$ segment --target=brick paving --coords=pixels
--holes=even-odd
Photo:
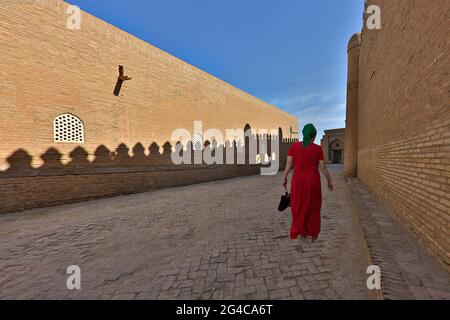
[[[396,217],[391,210],[383,205],[358,179],[349,179],[348,183],[351,191],[352,201],[357,210],[357,215],[363,229],[364,237],[372,263],[379,266],[381,270],[382,295],[384,299],[443,299],[450,300],[450,276],[445,270],[412,235],[403,222]]]
[[[336,189],[332,194],[323,189],[322,234],[318,241],[312,244],[289,239],[290,211],[278,213],[276,209],[282,190],[280,186],[281,176],[254,176],[99,200],[0,216],[0,298],[63,299],[373,299],[377,296],[366,288],[366,270],[368,262],[364,249],[360,227],[352,212],[349,192],[341,173],[342,166],[331,166],[330,170],[334,178]],[[81,290],[67,290],[65,269],[70,265],[78,265],[81,269]]]

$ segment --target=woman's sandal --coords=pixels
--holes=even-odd
[[[308,238],[308,243],[312,244],[313,243],[319,238],[317,237],[309,237],[308,235],[307,240]]]

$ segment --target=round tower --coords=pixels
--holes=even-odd
[[[360,60],[361,38],[360,33],[356,33],[351,38],[348,45],[348,69],[347,90],[346,113],[345,147],[344,158],[344,172],[345,176],[355,177],[357,174],[357,160],[358,156],[357,137],[357,130],[358,126],[357,122],[358,116],[358,99],[359,77],[359,64]]]

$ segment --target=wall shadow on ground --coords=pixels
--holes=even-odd
[[[0,171],[0,213],[14,212],[27,209],[44,207],[147,191],[165,187],[171,187],[251,175],[259,174],[261,167],[269,166],[273,151],[280,168],[284,167],[288,148],[296,139],[283,139],[281,129],[278,136],[246,134],[244,141],[226,141],[223,146],[213,141],[205,141],[203,147],[193,149],[192,142],[183,145],[179,142],[172,146],[169,141],[159,146],[156,142],[149,144],[137,143],[130,147],[123,142],[112,150],[102,143],[90,154],[82,145],[75,145],[71,151],[65,154],[55,147],[51,147],[39,156],[42,164],[38,167],[34,166],[33,156],[23,148],[19,148],[6,158],[9,167],[4,171]],[[217,152],[223,152],[223,164],[205,162],[204,155],[215,157]],[[184,158],[184,163],[177,165],[171,160],[174,153]],[[277,146],[278,154],[271,147]],[[220,155],[217,154],[216,160],[220,162]],[[260,162],[256,161],[253,156],[259,157]]]
[[[7,157],[8,169],[0,172],[0,178],[4,178],[47,175],[93,174],[98,173],[116,172],[120,169],[128,172],[146,169],[169,168],[174,170],[194,165],[207,165],[204,160],[204,155],[208,154],[215,158],[221,150],[223,157],[222,161],[224,165],[248,165],[252,164],[271,165],[263,162],[271,159],[272,153],[271,143],[279,143],[279,150],[278,159],[283,159],[283,153],[287,153],[287,147],[296,139],[285,139],[279,140],[277,136],[260,135],[253,135],[245,138],[245,143],[230,141],[226,141],[225,145],[219,145],[215,142],[206,141],[201,149],[193,150],[191,142],[181,147],[180,142],[174,148],[170,142],[166,142],[161,146],[154,142],[146,146],[140,142],[131,147],[121,142],[115,149],[111,150],[104,145],[99,145],[91,155],[83,146],[77,146],[66,156],[54,147],[47,149],[40,157],[43,164],[37,168],[33,167],[33,157],[27,150],[20,148]],[[176,153],[180,156],[184,155],[191,150],[191,160],[177,166],[171,160],[172,154]],[[250,144],[255,144],[261,163],[256,159],[250,159]],[[230,158],[229,153],[235,155]],[[221,165],[214,163],[208,165]],[[63,161],[64,156],[68,158]],[[266,147],[262,148],[263,143]]]

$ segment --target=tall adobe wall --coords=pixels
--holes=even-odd
[[[448,36],[450,2],[446,0],[423,1],[419,0],[368,0],[365,6],[378,5],[381,9],[382,29],[376,30],[362,29],[358,79],[359,83],[357,117],[347,119],[352,130],[357,129],[357,176],[380,198],[392,208],[414,234],[449,271],[450,267],[450,64],[450,43]],[[350,102],[347,107],[352,110],[353,106]]]
[[[42,165],[40,157],[49,147],[57,148],[67,161],[74,144],[53,143],[53,121],[59,114],[72,113],[83,121],[85,129],[85,141],[82,146],[91,157],[100,143],[112,150],[122,143],[132,147],[138,142],[148,145],[154,142],[162,147],[164,143],[169,142],[174,129],[185,128],[192,132],[195,120],[203,121],[203,129],[216,128],[225,133],[225,129],[243,129],[247,122],[254,129],[277,129],[281,127],[286,136],[290,127],[298,127],[296,118],[178,59],[135,37],[84,12],[81,18],[81,30],[68,30],[67,25],[67,3],[59,0],[4,0],[0,6],[0,88],[0,99],[2,110],[0,118],[0,138],[3,142],[0,146],[0,171],[8,166],[6,158],[19,148],[25,149],[33,158],[33,165]],[[126,75],[132,77],[131,81],[125,81],[118,97],[113,94],[117,79],[119,64],[124,66]]]
[[[357,148],[358,130],[357,126],[358,108],[359,73],[359,64],[361,44],[361,35],[358,33],[353,35],[349,42],[348,49],[348,68],[346,114],[345,143],[344,164],[344,174],[347,176],[355,177],[357,173],[357,158],[358,152]]]
[[[195,120],[203,121],[203,132],[213,127],[225,134],[227,129],[242,129],[248,124],[254,129],[281,129],[287,138],[290,127],[297,128],[298,124],[296,118],[82,11],[80,30],[67,28],[68,4],[59,0],[0,0],[0,152],[0,213],[142,191],[162,187],[175,186],[259,173],[259,167],[242,165],[202,165],[177,167],[171,163],[170,153],[176,142],[171,140],[174,129],[183,128],[193,133]],[[67,134],[68,119],[57,121],[61,115],[70,118],[70,124],[84,137],[69,143],[57,140]],[[120,65],[124,66],[125,74],[133,79],[124,82],[119,95],[114,95]],[[281,150],[286,150],[290,141],[279,141]],[[215,141],[224,143],[218,135]],[[283,165],[283,157],[276,156]]]

